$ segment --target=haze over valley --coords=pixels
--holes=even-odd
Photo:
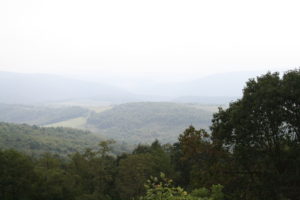
[[[246,72],[235,72],[212,75],[190,81],[180,82],[174,82],[160,83],[150,82],[136,83],[135,89],[117,87],[117,83],[96,81],[85,81],[73,78],[66,78],[62,76],[43,74],[30,74],[7,72],[0,72],[0,91],[4,94],[0,96],[0,103],[17,104],[45,104],[69,102],[93,101],[99,103],[117,104],[120,103],[144,101],[161,101],[194,103],[211,104],[227,104],[231,101],[241,96],[241,92],[247,80],[258,76],[262,72],[252,71]]]
[[[197,79],[193,81],[166,83],[158,85],[154,83],[145,83],[137,86],[135,90],[125,89],[112,84],[96,81],[87,81],[47,74],[29,74],[9,72],[0,72],[0,90],[2,94],[0,98],[0,121],[14,123],[34,125],[49,127],[67,127],[90,131],[108,139],[112,138],[119,141],[134,144],[151,142],[156,139],[166,143],[175,141],[180,133],[187,127],[191,125],[208,130],[213,113],[218,111],[218,107],[227,107],[230,102],[235,100],[241,96],[240,94],[245,82],[255,74],[255,72],[236,72],[213,75]]]
[[[300,0],[254,0],[250,1],[230,0],[212,0],[208,1],[190,0],[106,0],[0,0],[0,200],[298,200],[300,196],[300,28]]]

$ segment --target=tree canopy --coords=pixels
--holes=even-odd
[[[240,185],[240,189],[244,191],[243,195],[243,199],[251,199],[254,195],[257,199],[270,198],[275,199],[286,198],[295,199],[299,195],[300,187],[300,179],[298,167],[300,163],[299,129],[300,125],[300,70],[287,71],[281,78],[280,73],[268,73],[264,75],[248,81],[243,91],[243,97],[235,102],[231,103],[228,109],[225,110],[221,109],[214,115],[212,127],[212,138],[215,145],[220,145],[232,154],[234,160],[236,165],[236,172],[240,174],[240,180],[246,183]]]
[[[77,144],[81,148],[66,157],[64,151],[57,151],[61,146],[50,145],[55,150],[36,156],[31,156],[12,150],[0,150],[0,199],[9,200],[36,200],[40,199],[53,200],[128,200],[132,199],[151,200],[159,200],[163,199],[174,200],[263,200],[267,199],[278,200],[299,200],[300,191],[300,70],[287,71],[282,77],[279,73],[269,73],[248,81],[243,91],[243,96],[236,101],[231,103],[227,109],[220,108],[213,118],[210,132],[190,126],[180,135],[174,144],[161,144],[157,139],[151,144],[140,144],[130,153],[112,154],[114,140],[101,141],[98,145],[83,149],[78,140],[90,138],[95,143],[97,138],[93,137],[87,132],[79,132],[72,129],[47,129],[34,126],[0,123],[0,144],[16,144],[9,147],[16,148],[20,144],[33,144],[33,139],[32,135],[45,136],[44,140],[55,136],[56,145],[64,141],[69,141],[65,147],[77,149]],[[51,152],[58,153],[54,156]]]

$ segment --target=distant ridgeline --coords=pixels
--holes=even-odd
[[[0,123],[0,148],[13,148],[33,155],[37,155],[44,151],[65,155],[72,152],[77,152],[64,159],[58,158],[48,153],[34,159],[30,156],[19,153],[13,150],[0,150],[0,199],[7,200],[17,199],[46,200],[129,200],[133,199],[148,200],[242,200],[299,200],[300,191],[300,69],[286,72],[282,77],[279,73],[269,73],[248,81],[244,89],[242,98],[232,102],[226,110],[221,108],[213,115],[210,132],[190,126],[182,132],[174,144],[162,144],[158,141],[154,141],[151,145],[140,144],[133,151],[115,156],[110,154],[111,146],[111,141],[101,141],[100,146],[96,147],[100,138],[87,131],[82,131],[66,128],[40,128],[35,126]],[[127,137],[132,140],[147,140],[147,128],[161,134],[165,129],[171,131],[157,136],[162,138],[177,137],[176,132],[172,127],[179,128],[187,123],[194,123],[193,119],[201,124],[209,121],[201,110],[192,105],[187,110],[187,105],[181,106],[177,104],[163,103],[131,103],[117,106],[109,110],[91,114],[87,121],[86,125],[92,125],[99,130],[106,130],[113,137]],[[171,181],[167,176],[174,180],[174,186]],[[92,148],[82,151],[87,147]]]

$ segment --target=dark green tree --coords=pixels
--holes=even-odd
[[[35,184],[35,199],[54,200],[73,200],[77,194],[76,187],[76,181],[74,177],[65,169],[65,164],[63,160],[56,156],[48,153],[46,153],[39,158],[35,164],[35,172],[38,177],[38,179]]]
[[[202,187],[211,187],[211,185],[221,183],[226,185],[228,178],[224,170],[229,167],[228,164],[228,160],[229,154],[221,149],[214,146],[211,139],[210,135],[206,131],[202,129],[198,130],[191,126],[185,130],[184,133],[179,136],[179,142],[173,145],[172,157],[172,161],[175,166],[178,175],[175,182],[189,190]]]
[[[77,190],[78,194],[76,199],[90,200],[99,199],[109,199],[115,196],[115,192],[114,188],[115,184],[114,182],[116,173],[116,160],[113,156],[109,155],[112,149],[110,145],[114,142],[110,140],[108,141],[102,141],[99,145],[99,150],[94,151],[90,149],[86,149],[85,153],[76,153],[71,156],[71,161],[68,169],[73,176],[76,177],[77,183]]]
[[[230,104],[229,108],[225,110],[221,109],[214,115],[212,127],[211,128],[213,137],[214,145],[224,148],[232,154],[235,165],[234,173],[239,177],[236,186],[236,190],[239,193],[237,198],[248,199],[280,199],[284,198],[297,199],[300,193],[300,172],[297,166],[300,165],[299,137],[300,95],[300,70],[293,70],[285,73],[281,79],[279,73],[268,73],[255,79],[250,79],[247,83],[244,89],[242,98]]]
[[[28,200],[33,198],[33,185],[36,177],[33,170],[34,166],[32,160],[27,156],[14,150],[0,150],[0,199],[7,200]]]
[[[119,161],[117,181],[117,187],[120,194],[121,199],[129,199],[140,196],[145,193],[144,185],[146,181],[151,176],[157,176],[163,171],[171,175],[172,173],[172,168],[171,164],[170,157],[164,150],[160,143],[157,140],[150,145],[140,145],[134,150],[132,155],[128,155],[123,159]]]

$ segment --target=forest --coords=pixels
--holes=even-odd
[[[21,105],[15,104],[17,105],[9,104],[0,104],[0,113],[1,111],[0,121],[6,122],[17,123],[24,123],[32,125],[45,125],[62,121],[74,118],[88,115],[89,110],[81,107],[76,106],[66,107],[55,107],[37,106]]]
[[[132,102],[122,104],[101,106],[77,105],[63,105],[58,104],[50,105],[30,105],[8,104],[0,104],[0,122],[3,122],[34,125],[45,127],[63,127],[74,128],[82,130],[88,130],[103,138],[114,138],[114,140],[123,141],[130,144],[145,143],[151,143],[154,139],[158,139],[163,143],[171,143],[176,141],[177,137],[187,126],[192,125],[198,128],[204,128],[208,129],[213,112],[218,107],[215,105],[206,105],[187,103],[159,102]]]
[[[38,157],[45,152],[58,155],[62,157],[66,157],[70,154],[77,152],[83,152],[86,148],[95,149],[97,148],[99,141],[105,140],[105,138],[89,131],[85,131],[76,129],[61,127],[39,127],[35,125],[31,126],[26,124],[18,124],[6,123],[0,122],[0,147],[4,149],[13,149],[18,151],[23,152],[34,157]],[[116,155],[124,152],[128,152],[133,149],[133,145],[123,142],[117,142],[113,145],[113,149],[112,153]]]
[[[0,151],[0,199],[9,200],[108,200],[129,200],[133,199],[150,200],[241,200],[264,200],[268,199],[277,200],[299,199],[300,191],[300,70],[290,70],[281,75],[277,73],[268,73],[248,81],[243,91],[243,96],[230,104],[228,108],[220,108],[213,116],[210,130],[196,128],[192,126],[186,128],[184,132],[180,134],[175,142],[164,144],[157,140],[149,144],[140,144],[131,151],[117,154],[113,153],[114,140],[99,140],[98,144],[93,148],[88,147],[83,150],[79,150],[63,157],[57,153],[46,152],[36,156],[29,155],[24,152],[5,148]],[[7,131],[10,125],[4,124],[4,130],[12,135],[14,131]]]
[[[87,126],[92,130],[96,130],[106,136],[111,137],[117,140],[122,140],[133,144],[140,143],[151,143],[154,139],[158,139],[163,143],[171,143],[176,141],[178,133],[179,135],[187,126],[192,125],[196,127],[208,128],[212,117],[212,112],[198,107],[195,105],[183,104],[167,102],[138,102],[134,103],[128,103],[115,106],[112,108],[99,113],[92,112],[87,121]]]

